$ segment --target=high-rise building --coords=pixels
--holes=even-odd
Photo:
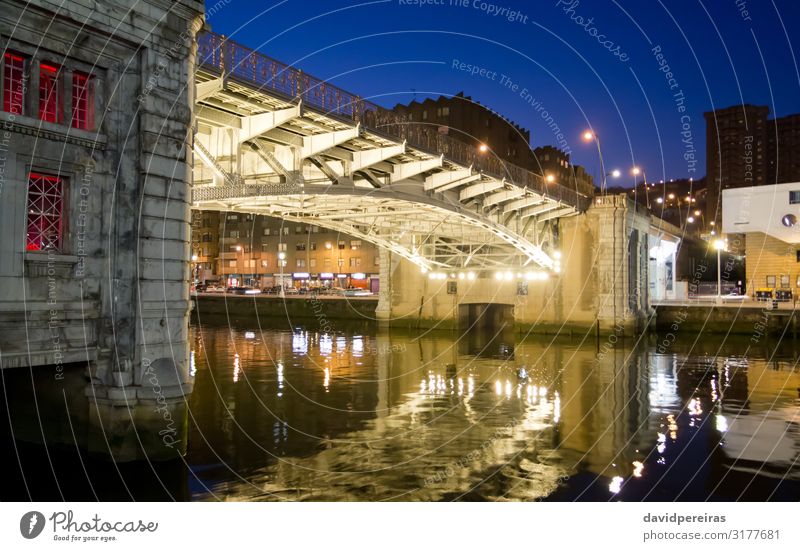
[[[769,184],[796,182],[800,181],[800,113],[768,121],[767,137],[768,141],[768,164],[767,168]]]
[[[720,223],[721,213],[721,190],[733,188],[768,184],[768,107],[745,104],[704,113],[707,129],[706,137],[707,159],[707,181],[708,189],[707,206],[709,213],[709,219]]]
[[[745,104],[705,113],[707,125],[707,157],[708,209],[712,219],[718,222],[721,211],[721,190],[733,188],[794,182],[800,181],[800,113],[768,120],[769,110],[768,106],[756,106]]]

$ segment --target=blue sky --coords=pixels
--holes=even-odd
[[[532,146],[557,144],[553,124],[563,131],[574,161],[599,176],[598,150],[580,141],[581,132],[590,125],[600,134],[606,169],[642,165],[651,180],[705,176],[705,111],[744,102],[770,106],[773,116],[800,112],[800,76],[793,48],[800,44],[800,3],[795,0],[568,0],[497,0],[439,0],[414,6],[413,0],[359,1],[285,0],[225,0],[207,21],[213,30],[385,106],[462,91],[530,130]],[[483,76],[454,68],[455,61],[484,69]],[[541,115],[544,109],[553,117],[549,125]],[[662,64],[669,66],[672,78],[668,79]],[[217,0],[207,0],[209,9]]]

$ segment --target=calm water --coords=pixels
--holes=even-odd
[[[580,346],[577,342],[536,339],[514,342],[514,334],[494,338],[350,333],[327,335],[305,330],[261,332],[245,327],[196,329],[193,358],[196,374],[190,421],[191,499],[203,500],[360,500],[703,499],[800,499],[800,378],[792,349],[786,357],[767,362],[764,351],[751,351],[746,359],[725,345],[726,355],[715,358],[720,344],[706,344],[704,348],[677,347],[665,354],[656,354],[652,346],[620,347],[599,355],[597,343]]]
[[[515,340],[513,334],[485,338],[348,331],[330,335],[298,327],[294,331],[260,330],[253,326],[193,328],[192,362],[196,383],[190,402],[187,464],[124,465],[120,470],[94,462],[89,467],[90,493],[75,458],[56,461],[61,477],[71,469],[77,481],[61,482],[61,496],[82,499],[301,500],[800,500],[800,373],[797,368],[800,346],[769,344],[746,352],[746,346],[705,339],[700,343],[677,343],[664,354],[656,353],[654,341],[608,349],[602,343],[544,339]],[[46,495],[46,478],[28,486],[34,497]],[[6,496],[26,498],[5,487]]]

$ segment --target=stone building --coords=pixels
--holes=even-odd
[[[0,173],[0,358],[1,368],[33,367],[61,382],[79,366],[89,366],[88,404],[70,397],[71,407],[89,409],[76,414],[89,422],[75,429],[78,443],[92,451],[110,452],[119,459],[174,454],[179,445],[185,394],[191,390],[188,368],[189,169],[191,162],[194,38],[202,23],[203,4],[200,0],[93,1],[5,0],[0,15],[0,35],[2,90]]]

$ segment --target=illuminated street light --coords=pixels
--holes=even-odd
[[[641,172],[641,169],[638,167],[633,167],[631,171],[631,172],[634,176],[638,176]]]
[[[194,254],[191,258],[192,262],[197,262],[198,258],[198,255]]]
[[[553,183],[555,180],[555,176],[552,174],[548,174],[545,179],[549,183]]]
[[[238,246],[237,244],[236,249],[237,252],[241,252],[242,250],[242,248],[239,244]]]
[[[605,194],[606,191],[607,175],[603,159],[601,146],[599,137],[594,131],[586,129],[582,135],[583,140],[588,143],[594,141],[597,147],[602,177],[601,188],[601,194]]]
[[[662,204],[663,202],[663,198],[659,197],[656,200],[657,203]]]
[[[695,219],[693,216],[689,216],[687,219],[687,222],[690,223],[694,223]]]
[[[618,178],[621,176],[621,172],[619,169],[615,169],[610,173],[613,178]]]
[[[478,148],[481,153],[486,153],[488,150],[488,146],[484,144],[480,144],[479,148]]]

